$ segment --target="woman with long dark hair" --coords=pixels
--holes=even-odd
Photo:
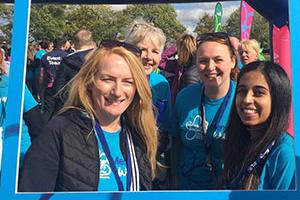
[[[227,189],[291,189],[295,188],[295,159],[293,138],[287,132],[291,102],[291,88],[289,78],[283,69],[278,65],[272,62],[253,62],[243,67],[238,77],[235,101],[230,117],[228,130],[224,144],[224,175],[223,180]]]

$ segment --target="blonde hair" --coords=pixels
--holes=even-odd
[[[193,58],[194,57],[196,53],[197,49],[197,44],[196,40],[192,35],[188,34],[183,34],[177,41],[176,43],[178,56],[178,61],[179,65],[183,65],[187,63],[192,55]]]
[[[74,33],[73,38],[73,40],[72,40],[75,46],[75,49],[79,49],[83,47],[83,46],[90,45],[95,45],[95,43],[93,39],[92,34],[89,30],[82,28],[78,30]]]
[[[157,131],[156,122],[151,102],[152,99],[151,92],[148,81],[141,62],[139,58],[129,51],[122,47],[115,47],[111,48],[100,48],[94,51],[88,56],[86,61],[79,72],[75,77],[71,85],[68,98],[63,108],[60,113],[72,108],[83,110],[92,115],[96,116],[95,110],[92,104],[91,93],[89,88],[95,83],[95,77],[98,71],[99,66],[101,67],[104,59],[109,55],[116,54],[122,57],[128,64],[132,74],[136,88],[136,92],[133,100],[129,106],[123,114],[129,126],[133,127],[146,148],[147,155],[150,163],[152,178],[154,178],[156,167],[157,136]]]
[[[258,56],[259,52],[260,46],[258,42],[256,41],[258,40],[253,39],[249,39],[247,40],[241,41],[238,49],[239,53],[241,51],[243,47],[247,49],[253,49],[257,54]]]
[[[166,40],[166,38],[162,30],[161,29],[154,26],[141,19],[137,20],[135,20],[131,25],[125,37],[125,41],[132,44],[136,45],[140,42],[146,38],[159,45],[161,48],[160,50],[162,51],[164,47]]]

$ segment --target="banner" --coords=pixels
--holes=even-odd
[[[220,32],[221,30],[221,22],[222,12],[223,14],[222,10],[222,6],[220,2],[218,2],[215,7],[214,20],[214,32]]]
[[[250,38],[252,22],[253,20],[254,11],[252,7],[247,4],[244,0],[241,1],[240,16],[240,31],[241,35],[240,39],[242,40],[246,40]]]
[[[290,56],[290,35],[288,26],[286,25],[280,28],[279,28],[274,25],[273,28],[272,34],[273,54],[273,58],[275,63],[277,63],[282,66],[288,75],[292,83],[291,61]],[[290,116],[289,127],[288,131],[293,137],[294,135],[293,122],[293,110],[291,107],[291,112]]]

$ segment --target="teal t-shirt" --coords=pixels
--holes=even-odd
[[[207,156],[204,143],[203,135],[201,111],[200,106],[201,98],[204,98],[206,124],[207,123],[209,127],[215,115],[225,97],[218,99],[210,99],[206,96],[202,97],[202,83],[190,85],[182,90],[177,96],[174,108],[174,112],[172,117],[173,125],[170,134],[174,137],[180,137],[182,145],[181,148],[179,172],[179,185],[180,189],[191,190],[200,190],[213,189],[216,185],[216,175],[219,176],[223,169],[223,163],[221,160],[221,148],[225,135],[224,131],[225,131],[229,117],[231,107],[234,97],[235,87],[235,83],[231,81],[232,88],[232,92],[225,110],[214,132],[208,135],[208,140],[211,141],[211,146],[210,151],[212,160],[211,161],[216,170],[210,172],[208,168],[204,167]]]
[[[273,148],[264,165],[260,178],[260,183],[257,190],[264,190],[269,189],[280,190],[295,189],[295,161],[294,142],[293,138],[287,133],[284,133],[278,140]]]
[[[163,75],[156,73],[151,73],[149,76],[149,83],[151,88],[152,96],[152,102],[153,104],[158,110],[157,118],[159,129],[164,132],[169,130],[170,126],[171,108],[171,94],[169,84],[165,77]]]
[[[40,59],[41,60],[43,56],[44,55],[48,52],[47,51],[43,49],[42,49],[38,51],[37,51],[35,55],[35,59]]]
[[[109,132],[103,131],[105,139],[106,139],[111,155],[115,163],[117,171],[123,185],[123,187],[126,191],[127,177],[127,167],[126,162],[122,154],[120,146],[120,134],[122,129],[120,129],[116,132]],[[100,169],[99,178],[98,191],[119,191],[116,179],[113,172],[112,171],[111,166],[101,144],[100,139],[99,140],[97,133],[96,136],[98,142],[100,161]]]

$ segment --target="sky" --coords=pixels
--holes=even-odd
[[[203,16],[205,12],[211,15],[215,14],[214,13],[215,6],[217,2],[214,2],[210,3],[183,3],[171,4],[173,5],[175,9],[177,14],[177,18],[181,23],[183,25],[187,28],[187,32],[188,32],[192,33],[199,19],[199,17]],[[223,10],[222,23],[225,23],[231,13],[240,7],[240,1],[228,1],[226,2],[219,2],[222,4]],[[112,5],[112,9],[117,10],[125,9],[127,5]]]
[[[183,3],[171,4],[173,5],[175,9],[177,14],[177,18],[181,23],[183,25],[187,28],[186,32],[191,33],[192,33],[195,28],[199,18],[203,16],[205,12],[211,15],[215,14],[214,13],[215,6],[217,2],[214,2],[210,3]],[[223,10],[222,23],[225,23],[228,18],[232,12],[240,7],[240,1],[228,1],[224,2],[219,2],[222,4]],[[111,5],[112,9],[118,11],[116,10],[121,10],[126,8],[126,5]],[[0,23],[5,23],[2,21],[0,21]]]

